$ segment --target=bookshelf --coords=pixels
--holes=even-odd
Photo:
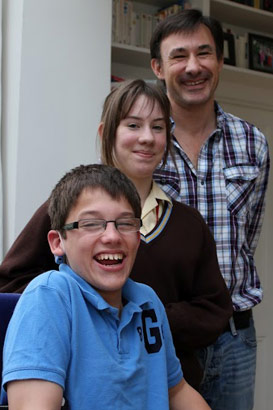
[[[259,34],[273,38],[273,13],[245,5],[229,0],[191,0],[192,7],[200,8],[204,14],[210,15],[216,18],[226,26],[230,26],[235,29],[238,33],[249,32]],[[140,47],[132,46],[127,44],[113,43],[111,60],[112,62],[112,73],[123,78],[133,78],[141,76],[148,79],[156,79],[150,68],[150,60],[149,49]],[[256,81],[259,83],[259,87],[263,88],[272,87],[273,83],[273,74],[269,74],[235,66],[224,65],[222,76],[226,81],[238,82],[248,84]],[[142,10],[153,13],[161,7],[167,6],[174,3],[170,0],[142,0],[141,2],[135,1],[133,6],[138,11]]]
[[[248,31],[260,32],[266,35],[273,36],[273,13],[252,7],[243,5],[229,0],[210,0],[210,14],[214,17],[223,22],[244,28]]]

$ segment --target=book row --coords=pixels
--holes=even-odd
[[[183,8],[190,7],[189,1],[181,1],[171,6],[159,10],[155,13],[151,14],[144,12],[139,12],[134,9],[134,2],[130,0],[113,0],[112,25],[112,43],[120,43],[138,47],[149,48],[149,45],[152,33],[156,25],[161,20],[170,14],[174,14]]]

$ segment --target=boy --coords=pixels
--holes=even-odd
[[[35,278],[26,289],[18,303],[7,333],[4,354],[3,384],[7,390],[10,410],[51,410],[60,409],[63,395],[71,410],[108,409],[141,409],[145,410],[192,409],[208,410],[209,408],[200,395],[185,382],[178,360],[175,355],[170,332],[163,306],[151,288],[128,279],[140,241],[141,211],[140,200],[134,185],[117,169],[102,165],[78,166],[62,178],[51,194],[49,209],[52,227],[48,234],[48,240],[52,252],[61,263],[59,271],[49,271]]]

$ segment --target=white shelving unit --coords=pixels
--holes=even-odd
[[[191,5],[202,10],[204,14],[208,14],[216,18],[224,24],[240,27],[241,31],[261,34],[266,36],[273,37],[273,13],[247,6],[228,0],[193,0]],[[150,56],[149,49],[142,48],[118,43],[112,44],[112,74],[119,76],[129,78],[144,76],[148,79],[155,78],[150,67]],[[222,77],[225,81],[230,81],[238,83],[251,84],[257,80],[261,88],[273,87],[273,74],[269,74],[239,67],[224,65]],[[141,0],[143,1],[134,3],[138,9],[155,10],[172,3],[172,0]]]

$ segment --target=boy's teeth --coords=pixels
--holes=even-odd
[[[98,257],[99,260],[118,260],[123,258],[122,254],[100,254]]]

